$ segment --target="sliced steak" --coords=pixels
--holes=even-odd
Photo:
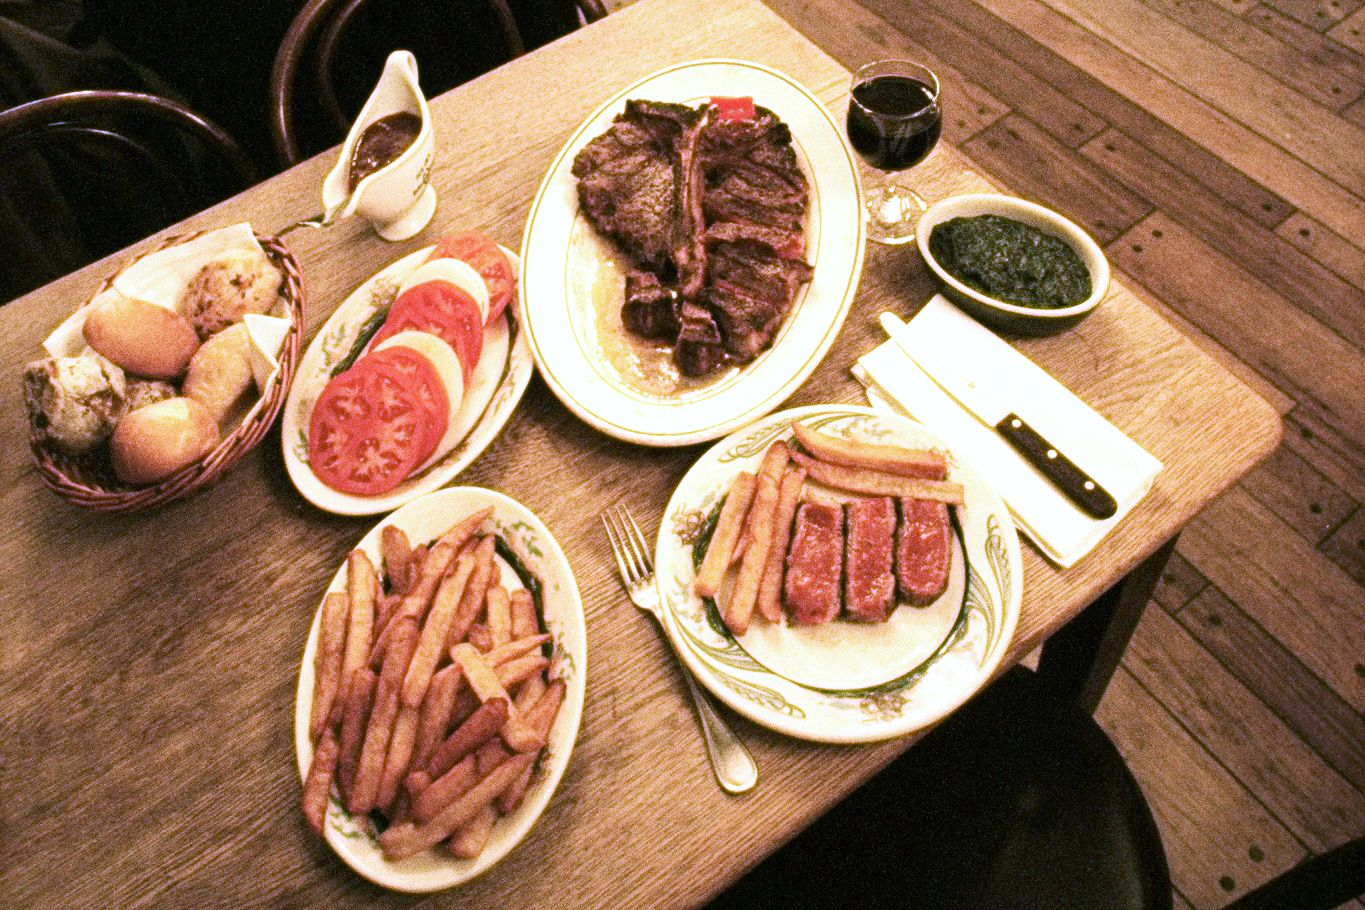
[[[895,571],[898,591],[902,597],[918,605],[928,605],[942,594],[948,584],[952,557],[952,529],[946,504],[934,501],[901,499],[901,519],[897,534]]]
[[[788,552],[784,588],[785,602],[795,624],[816,625],[829,622],[839,615],[844,545],[843,510],[840,506],[806,502],[798,508],[792,542]]]
[[[693,160],[703,117],[701,111],[681,105],[631,99],[606,132],[590,141],[576,156],[571,172],[578,178],[578,196],[586,216],[598,231],[612,238],[643,267],[656,272],[670,266],[682,268],[676,260],[680,248],[689,267],[699,269],[693,236],[701,230],[700,203],[688,189],[698,182],[684,167]]]
[[[676,292],[663,286],[656,274],[642,270],[634,270],[627,274],[625,285],[625,302],[622,309],[622,319],[628,330],[641,337],[662,339],[673,342],[680,332],[679,299]]]
[[[704,376],[724,362],[726,355],[721,339],[721,335],[711,311],[689,301],[684,301],[679,311],[680,326],[674,350],[674,360],[683,374],[690,376]]]
[[[893,572],[893,551],[897,522],[895,505],[890,497],[855,500],[846,505],[847,539],[844,602],[846,612],[850,619],[867,622],[886,622],[893,608],[896,584]]]

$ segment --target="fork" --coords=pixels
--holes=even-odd
[[[623,506],[618,505],[600,516],[615,557],[622,582],[632,602],[643,611],[651,614],[663,630],[662,612],[654,576],[654,568],[643,536],[634,519]],[[749,751],[729,727],[706,696],[702,693],[692,675],[684,665],[682,674],[691,692],[712,767],[718,782],[725,791],[736,794],[748,792],[757,782],[758,769]]]

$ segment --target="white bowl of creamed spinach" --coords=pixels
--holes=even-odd
[[[1081,227],[1048,208],[1022,199],[996,194],[969,194],[946,198],[929,207],[918,222],[917,241],[922,257],[942,283],[945,295],[980,320],[1017,332],[1040,334],[1068,328],[1096,307],[1108,290],[1111,270],[1102,249]]]

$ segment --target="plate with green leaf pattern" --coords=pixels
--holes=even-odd
[[[583,604],[574,574],[557,540],[537,516],[520,503],[496,491],[472,487],[450,487],[421,497],[381,520],[355,546],[381,565],[380,540],[384,527],[392,525],[402,530],[414,544],[433,541],[464,516],[492,506],[488,530],[495,534],[499,553],[495,564],[502,584],[508,589],[530,588],[543,629],[551,635],[549,677],[565,681],[566,695],[523,801],[511,814],[500,817],[484,850],[475,859],[460,859],[437,847],[399,861],[386,860],[381,851],[374,818],[350,815],[333,789],[329,794],[323,834],[330,847],[360,875],[389,889],[417,893],[447,889],[476,877],[500,861],[526,836],[552,798],[568,764],[580,724],[586,691],[587,641]],[[305,780],[315,750],[309,734],[321,605],[312,622],[300,667],[295,704],[294,731],[298,773]],[[344,559],[329,583],[326,593],[345,592],[346,568]]]
[[[680,482],[665,510],[656,547],[656,574],[666,629],[672,645],[700,682],[738,713],[779,732],[814,741],[848,743],[878,741],[928,728],[962,705],[991,678],[1009,646],[1017,624],[1022,594],[1022,564],[1017,536],[1006,506],[988,483],[917,422],[855,405],[815,405],[772,414],[717,443],[696,462]],[[756,616],[748,631],[737,639],[725,626],[714,600],[697,596],[691,586],[730,484],[741,471],[756,471],[770,443],[789,439],[794,420],[828,434],[860,441],[942,451],[949,460],[949,479],[964,486],[964,505],[952,507],[953,565],[947,590],[930,605],[898,604],[885,624],[857,623],[841,618],[822,626],[794,626],[785,620],[771,625]],[[834,500],[851,498],[808,480],[803,498]]]
[[[374,497],[345,493],[328,487],[311,469],[307,437],[313,406],[329,379],[342,370],[382,324],[403,280],[428,258],[434,247],[426,247],[395,261],[362,283],[338,308],[319,331],[303,355],[282,414],[282,446],[288,475],[301,494],[320,509],[349,516],[385,513],[450,483],[496,438],[518,404],[535,370],[516,302],[485,327],[481,356],[465,391],[453,431],[446,436],[452,442],[393,489]],[[515,272],[520,267],[520,258],[507,248],[501,248]]]

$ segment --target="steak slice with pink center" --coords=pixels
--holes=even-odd
[[[801,625],[817,625],[829,622],[839,615],[844,548],[843,510],[840,506],[806,502],[797,511],[794,534],[788,554],[784,587],[785,601],[794,623]]]

